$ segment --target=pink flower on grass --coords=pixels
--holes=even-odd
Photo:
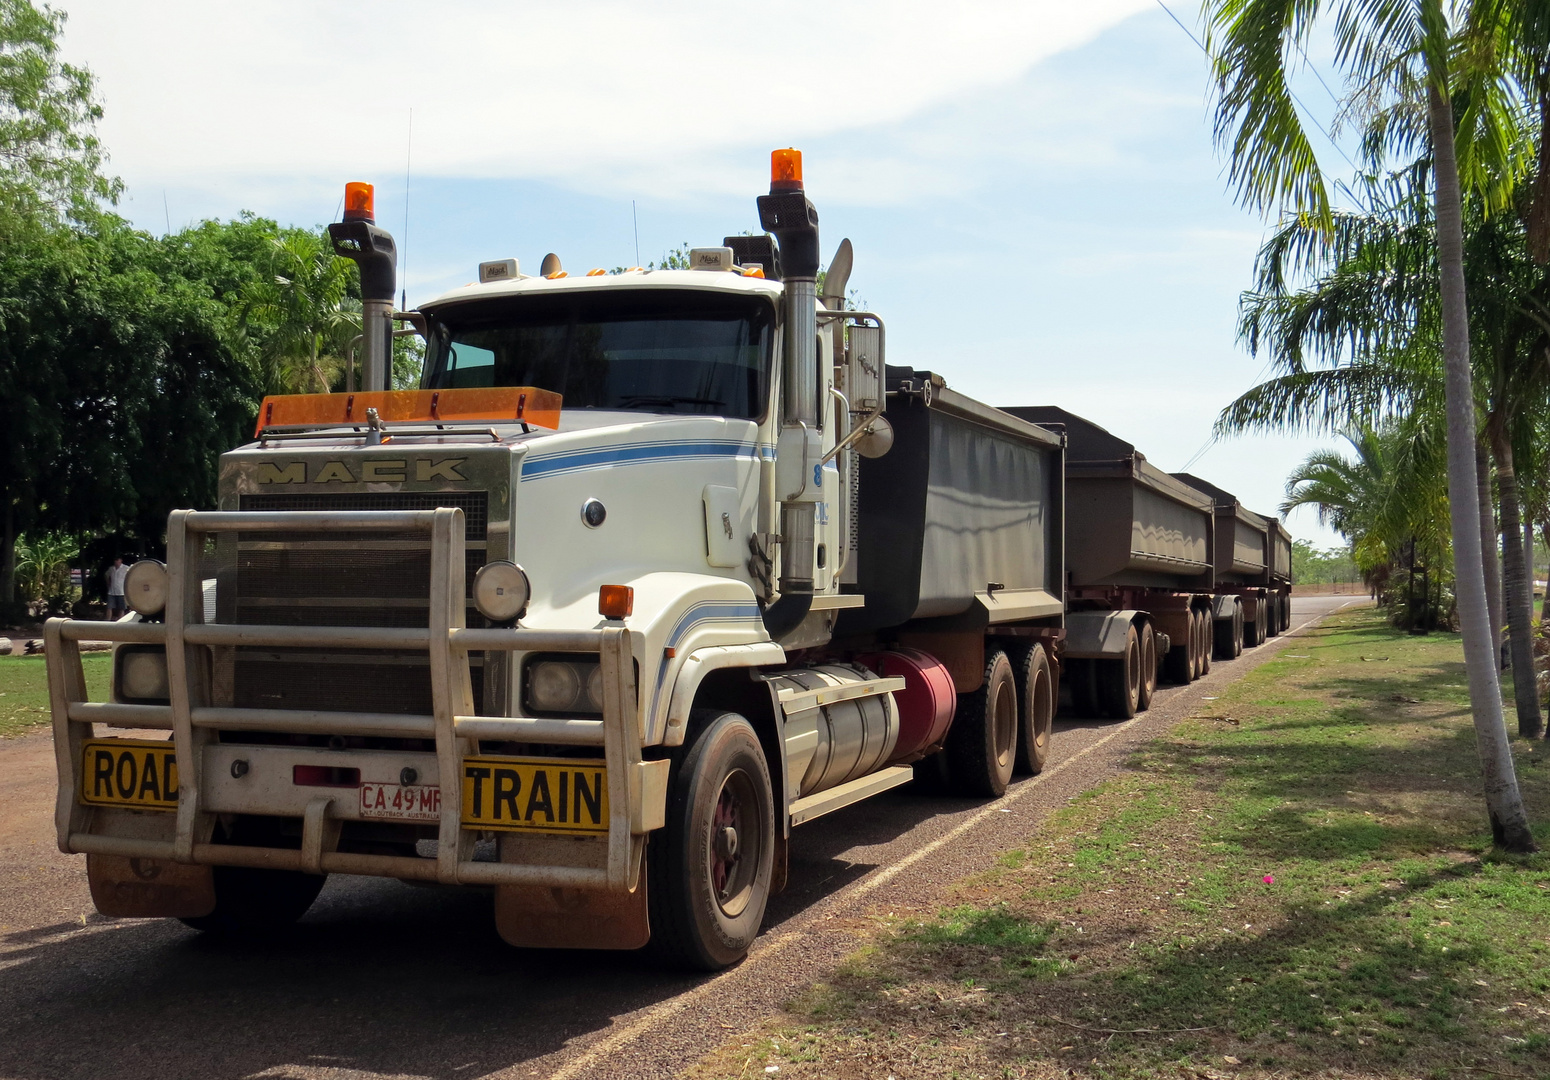
[[[1274,884],[1275,880],[1274,876],[1270,874],[1265,874],[1262,880],[1266,885]]]

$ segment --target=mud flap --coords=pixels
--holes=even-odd
[[[641,872],[636,890],[626,894],[574,888],[501,884],[495,890],[495,925],[501,938],[510,945],[527,948],[560,948],[613,950],[635,950],[646,945],[650,937],[646,874]]]
[[[171,917],[192,918],[210,914],[217,906],[212,867],[182,864],[169,860],[111,855],[87,854],[87,867],[90,892],[97,911],[106,916],[128,918]]]

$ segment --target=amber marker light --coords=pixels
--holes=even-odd
[[[345,221],[359,220],[374,223],[374,188],[371,183],[356,181],[346,183],[343,216]]]
[[[605,619],[621,620],[631,615],[633,611],[633,588],[629,586],[613,585],[602,585],[599,591],[599,612]]]
[[[803,191],[802,152],[792,147],[771,151],[771,192]]]

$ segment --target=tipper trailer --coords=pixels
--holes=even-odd
[[[1282,632],[1290,625],[1290,537],[1278,520],[1251,512],[1233,495],[1203,479],[1186,473],[1175,474],[1176,478],[1212,498],[1215,517],[1214,565],[1214,654],[1219,660],[1237,657],[1244,647],[1253,647]]]
[[[1134,458],[1129,510],[1087,533],[1070,494],[1089,481],[1066,460],[1069,434],[959,396],[934,374],[885,366],[883,319],[843,306],[852,253],[843,241],[818,292],[818,215],[802,189],[800,154],[777,150],[759,216],[763,231],[690,252],[691,269],[568,275],[553,255],[530,277],[512,259],[480,264],[480,280],[407,312],[394,312],[394,241],[374,223],[369,184],[347,186],[344,220],[329,227],[337,253],[362,267],[361,388],[264,400],[253,442],[222,456],[219,510],[170,515],[166,561],[132,566],[126,590],[138,621],[47,623],[47,656],[59,780],[56,822],[61,850],[86,853],[93,903],[108,916],[176,917],[203,931],[242,932],[299,919],[331,872],[493,888],[496,929],[513,945],[655,950],[674,963],[713,970],[738,961],[755,939],[769,895],[783,886],[790,829],[931,771],[962,793],[993,797],[1045,762],[1062,667],[1075,664],[1091,698],[1120,662],[1127,690],[1118,712],[1144,707],[1139,655],[1202,657],[1192,620],[1209,600],[1209,500]],[[116,641],[111,701],[88,702],[77,643],[89,637]],[[390,338],[411,331],[427,341],[421,388],[389,391]],[[1162,528],[1111,556],[1098,534],[1133,518]]]

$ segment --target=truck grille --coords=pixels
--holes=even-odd
[[[429,539],[424,533],[317,531],[235,534],[231,551],[221,553],[216,597],[220,621],[251,625],[428,627]],[[429,714],[433,710],[426,654],[343,649],[324,654],[306,649],[236,648],[232,672],[232,703],[239,707]],[[242,511],[426,510],[454,506],[463,508],[467,529],[466,586],[485,561],[489,506],[485,492],[350,492],[335,494],[282,493],[241,496]],[[475,702],[483,701],[481,659],[470,657]],[[469,603],[468,625],[483,626],[483,620]]]

